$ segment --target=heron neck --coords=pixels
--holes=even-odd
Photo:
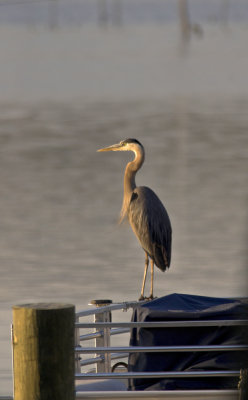
[[[124,181],[124,192],[122,208],[121,210],[119,223],[120,222],[121,223],[124,219],[125,217],[128,213],[128,209],[133,190],[136,188],[135,177],[137,172],[141,167],[144,161],[144,151],[142,152],[135,153],[135,157],[134,160],[128,163],[125,170]]]
[[[124,181],[124,199],[125,197],[128,201],[129,203],[129,198],[136,187],[135,177],[138,170],[139,169],[133,169],[132,164],[132,162],[128,163],[125,170]]]
[[[134,151],[135,155],[135,156],[134,160],[128,163],[125,170],[124,181],[124,191],[122,207],[120,215],[119,223],[123,223],[122,222],[128,214],[128,210],[130,202],[131,197],[134,189],[136,188],[135,177],[137,172],[141,167],[144,161],[145,156],[144,151],[144,149],[142,149],[138,151]]]
[[[133,191],[136,187],[135,178],[137,172],[141,167],[144,161],[144,152],[138,152],[140,153],[135,153],[135,157],[134,160],[128,163],[125,170],[124,181],[124,197],[128,196],[128,200],[130,200],[130,197]]]

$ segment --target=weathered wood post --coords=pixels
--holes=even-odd
[[[74,367],[75,307],[70,304],[63,304],[39,303],[37,304],[26,304],[13,306],[13,357],[14,379],[14,400],[74,400]]]

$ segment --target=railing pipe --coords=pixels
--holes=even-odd
[[[130,331],[130,329],[128,328],[122,328],[124,329],[120,328],[121,329],[116,328],[118,329],[111,329],[110,334],[111,336],[121,334],[129,333]]]
[[[80,365],[83,366],[95,364],[98,362],[101,362],[102,358],[103,357],[97,356],[99,357],[88,358],[90,359],[82,360],[80,361]],[[126,353],[114,353],[112,354],[111,355],[111,360],[126,358],[128,357],[128,354]]]
[[[116,327],[123,328],[153,328],[188,327],[224,326],[248,326],[248,320],[214,320],[202,321],[196,320],[198,321],[174,321],[146,322],[115,322],[83,323],[76,323],[76,327],[81,328],[100,328],[107,327],[118,328]]]
[[[80,341],[84,341],[98,338],[103,336],[103,333],[98,331],[97,332],[81,335],[80,336]],[[110,332],[110,336],[116,335],[119,334],[123,334],[131,332],[129,331],[131,330],[127,328],[125,329],[111,329]]]
[[[91,373],[81,374],[76,374],[76,380],[99,379],[133,379],[146,378],[150,379],[159,378],[188,378],[211,377],[240,377],[240,371],[234,370],[232,371],[200,371],[166,372],[139,372],[117,373],[107,373],[95,374]]]
[[[102,357],[101,356],[97,356],[97,357],[90,358],[85,360],[81,360],[80,363],[81,366],[85,366],[95,364],[102,361]]]
[[[80,347],[76,347],[75,350],[78,353],[112,353],[118,353],[116,352],[125,353],[136,353],[143,352],[147,353],[164,352],[198,352],[221,351],[248,351],[248,345],[209,345],[205,346],[201,345],[195,346],[189,345],[191,346],[140,346],[118,347],[111,347],[107,348],[103,347],[83,347],[85,348]]]
[[[98,331],[97,331],[93,333],[83,334],[85,335],[80,335],[80,341],[83,341],[95,339],[103,336],[103,333]]]
[[[105,305],[101,305],[101,308],[97,307],[93,309],[84,310],[77,312],[77,316],[80,317],[78,318],[88,316],[105,312],[106,311],[111,311],[122,310],[126,311],[130,308],[132,308],[134,309],[147,302],[148,301],[142,301],[138,302],[136,301],[132,301],[134,302],[129,302],[117,303],[109,305],[103,306]],[[95,304],[94,301],[96,300],[93,300],[91,304]]]

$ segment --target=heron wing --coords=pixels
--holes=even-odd
[[[128,210],[128,215],[129,221],[133,230],[140,242],[142,247],[154,261],[158,268],[159,268],[163,271],[170,266],[171,252],[171,240],[172,232],[170,220],[167,212],[161,201],[153,191],[147,187],[138,187],[133,191]]]

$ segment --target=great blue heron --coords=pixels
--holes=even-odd
[[[137,139],[125,139],[119,143],[98,150],[99,152],[108,151],[131,151],[135,153],[135,158],[127,164],[124,177],[124,193],[120,221],[127,217],[131,226],[141,245],[145,252],[145,267],[140,299],[144,300],[144,293],[147,271],[149,263],[149,257],[151,260],[151,286],[149,299],[153,299],[154,263],[160,270],[164,271],[170,266],[171,254],[171,240],[172,232],[170,220],[166,210],[157,195],[149,188],[144,186],[136,187],[135,178],[137,172],[141,167],[145,158],[145,153],[143,145]]]

